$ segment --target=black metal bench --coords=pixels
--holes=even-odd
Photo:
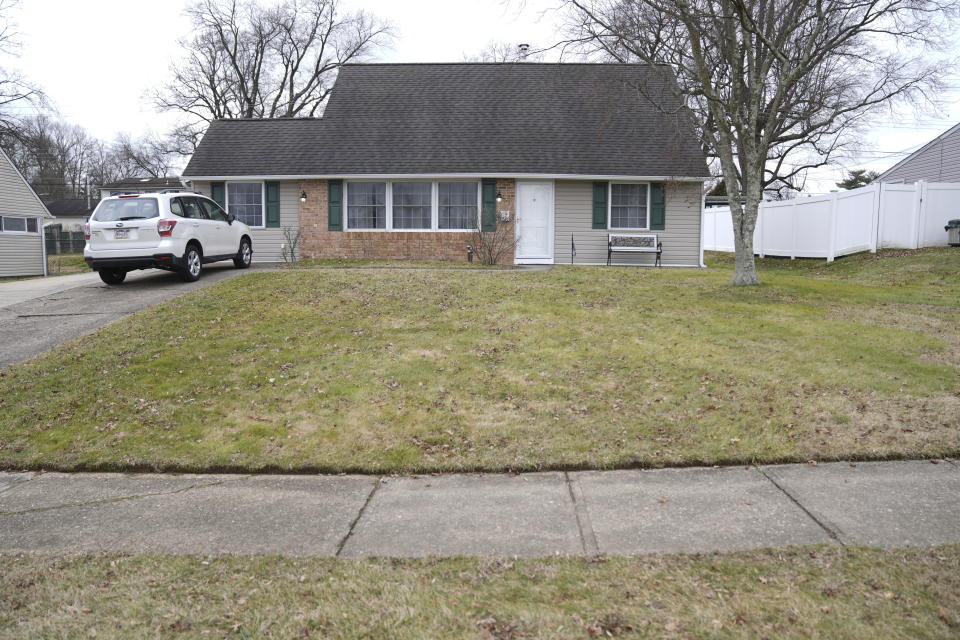
[[[611,265],[613,253],[617,252],[634,253],[650,253],[655,254],[655,259],[654,266],[662,266],[661,261],[663,243],[659,242],[656,234],[608,234],[608,247],[607,266]]]

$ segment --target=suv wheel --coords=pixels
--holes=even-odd
[[[123,270],[113,269],[102,269],[98,271],[100,277],[103,282],[109,285],[120,285],[125,279],[127,272]]]
[[[185,282],[193,282],[198,280],[202,272],[202,255],[199,248],[192,244],[187,246],[179,272],[180,278]]]
[[[241,241],[238,253],[233,259],[234,267],[241,269],[247,268],[250,266],[252,259],[252,249],[250,241],[244,237]]]

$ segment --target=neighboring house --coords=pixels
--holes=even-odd
[[[501,227],[518,241],[510,262],[605,264],[608,233],[650,233],[663,242],[663,265],[700,266],[703,184],[709,177],[705,157],[666,67],[619,64],[462,63],[458,64],[351,64],[341,69],[323,119],[222,120],[212,123],[183,174],[196,190],[208,194],[254,229],[254,256],[261,260],[279,260],[285,228],[301,230],[300,258],[401,258],[465,260],[474,228],[491,231]],[[617,264],[653,264],[652,254],[616,254]]]
[[[130,194],[157,192],[167,190],[187,190],[180,178],[174,177],[150,178],[142,178],[134,177],[124,179],[104,185],[100,188],[100,199],[112,196]]]
[[[38,275],[47,275],[47,264],[42,228],[50,215],[41,200],[2,150],[0,150],[0,277]]]
[[[57,200],[47,203],[46,207],[54,219],[46,221],[45,226],[60,225],[64,231],[80,231],[97,205],[98,201],[89,201],[83,198]]]
[[[879,175],[877,181],[892,183],[911,183],[919,181],[934,182],[960,182],[960,125],[959,123]]]

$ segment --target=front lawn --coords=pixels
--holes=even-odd
[[[256,272],[219,283],[134,315],[10,370],[0,379],[0,465],[7,468],[408,472],[594,468],[957,455],[960,445],[960,250],[942,249],[855,256],[835,262],[768,260],[761,264],[763,287],[732,288],[728,258],[715,256],[709,270],[564,267],[542,272],[324,269]]]
[[[573,638],[956,638],[960,630],[960,546],[936,548],[892,551],[823,547],[717,554],[598,559],[560,558],[533,560],[477,559],[377,560],[347,561],[277,557],[87,556],[0,555],[0,639],[65,638],[178,638],[378,639],[471,638],[482,640]]]

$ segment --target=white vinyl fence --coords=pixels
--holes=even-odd
[[[911,184],[877,183],[858,189],[807,198],[762,203],[754,236],[754,252],[760,255],[825,258],[830,262],[836,257],[879,248],[915,248],[947,245],[947,232],[943,229],[948,220],[960,217],[960,183],[933,183],[920,182]],[[729,252],[735,251],[730,207],[705,208],[702,228],[704,250]]]

